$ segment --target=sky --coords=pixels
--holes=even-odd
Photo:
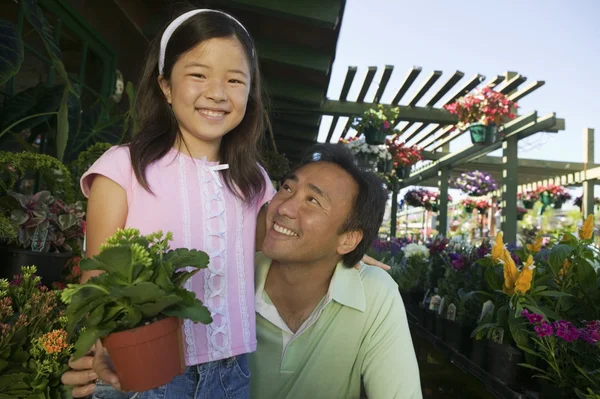
[[[521,115],[536,110],[539,117],[555,111],[557,117],[566,119],[566,130],[556,133],[541,133],[519,143],[519,158],[583,162],[583,128],[596,128],[595,159],[600,161],[600,0],[506,0],[502,1],[470,0],[439,1],[427,0],[347,0],[327,97],[337,100],[349,65],[359,68],[347,100],[355,101],[369,66],[378,66],[378,71],[365,101],[372,101],[385,65],[394,65],[394,70],[381,102],[389,104],[412,66],[420,66],[423,71],[400,103],[404,106],[434,70],[443,71],[442,76],[417,105],[423,105],[458,69],[466,74],[456,88],[478,73],[485,75],[486,81],[506,71],[515,71],[528,78],[521,88],[533,81],[543,80],[546,84],[519,102]],[[457,150],[469,145],[468,134],[451,143],[451,150]],[[331,118],[323,118],[319,137],[322,142],[329,129]],[[333,138],[339,137],[343,124],[339,124]],[[442,104],[456,90],[452,90],[437,105]]]

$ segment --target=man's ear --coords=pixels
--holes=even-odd
[[[172,104],[170,82],[163,75],[159,75],[158,78],[158,84],[166,99],[169,104]]]
[[[342,255],[342,256],[353,251],[361,241],[363,237],[363,233],[362,230],[356,230],[350,231],[345,233],[341,235],[337,250],[338,254]]]

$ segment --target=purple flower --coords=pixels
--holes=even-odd
[[[600,341],[600,333],[598,330],[590,328],[583,328],[579,330],[580,338],[587,342],[588,343],[594,345]]]
[[[552,325],[545,321],[542,321],[540,325],[534,327],[535,332],[537,333],[538,337],[542,338],[546,336],[552,336],[554,333],[552,326]]]
[[[553,327],[555,328],[556,332],[556,336],[561,338],[568,342],[571,342],[579,338],[580,334],[579,330],[573,326],[570,322],[564,320],[560,320],[553,323]]]
[[[525,309],[521,312],[521,316],[526,317],[528,320],[530,324],[538,324],[542,322],[543,320],[543,316],[539,314],[530,313],[527,309]]]
[[[451,253],[448,255],[450,259],[450,263],[451,267],[458,271],[459,271],[465,268],[466,264],[465,260],[462,254],[456,253]]]

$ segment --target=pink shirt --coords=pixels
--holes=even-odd
[[[256,351],[254,288],[254,260],[256,221],[261,206],[272,198],[275,191],[265,171],[266,190],[264,196],[254,204],[248,205],[239,200],[228,188],[221,178],[218,163],[195,159],[173,149],[164,157],[147,168],[147,181],[154,195],[149,193],[140,186],[132,169],[128,147],[111,147],[81,178],[81,189],[87,198],[94,176],[101,173],[125,188],[129,210],[125,226],[139,229],[143,235],[160,230],[173,233],[172,249],[181,247],[206,251],[210,257],[209,267],[196,274],[186,285],[208,308],[213,316],[213,323],[209,325],[197,324],[185,320],[183,329],[185,346],[186,365],[195,365]]]

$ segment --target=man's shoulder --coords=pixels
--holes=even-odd
[[[365,294],[368,297],[377,297],[384,298],[392,294],[399,294],[397,283],[393,279],[388,272],[378,267],[361,263],[361,267],[359,271]]]

